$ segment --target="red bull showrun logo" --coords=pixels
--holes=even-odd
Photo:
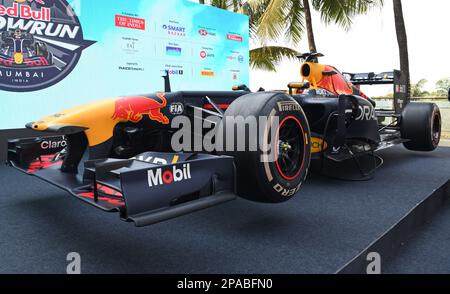
[[[0,0],[0,90],[15,92],[31,92],[47,88],[59,82],[69,75],[77,64],[84,49],[96,42],[84,40],[83,33],[78,17],[70,5],[66,0]]]

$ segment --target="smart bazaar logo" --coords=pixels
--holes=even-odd
[[[77,64],[81,56],[83,50],[95,43],[84,39],[81,25],[78,18],[69,3],[65,0],[0,0],[0,90],[15,92],[30,92],[47,88],[58,83],[70,74]]]
[[[185,37],[186,35],[186,28],[177,24],[164,24],[162,27],[163,30],[167,32],[168,35],[175,36]]]

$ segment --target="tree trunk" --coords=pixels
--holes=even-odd
[[[317,51],[314,35],[312,23],[311,9],[310,7],[309,0],[303,0],[303,6],[305,15],[305,19],[308,39],[309,49],[311,53],[316,53]]]
[[[409,60],[408,49],[407,34],[403,15],[402,4],[401,0],[393,0],[394,11],[396,31],[399,48],[400,62],[400,69],[404,75],[406,75],[408,93],[410,88],[410,77]]]
[[[205,0],[199,0],[200,5],[201,4],[205,4]]]

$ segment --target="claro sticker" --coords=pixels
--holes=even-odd
[[[69,3],[64,0],[0,0],[0,90],[15,92],[30,92],[47,88],[66,78],[76,66],[83,50],[96,42],[84,40],[82,28],[78,18]]]

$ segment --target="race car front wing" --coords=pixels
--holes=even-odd
[[[8,147],[8,163],[19,170],[36,177],[65,190],[77,198],[96,207],[109,212],[120,212],[121,219],[130,222],[134,222],[136,226],[144,226],[153,224],[230,201],[236,199],[235,176],[235,165],[231,157],[202,154],[147,152],[130,159],[83,160],[80,165],[78,173],[69,173],[61,171],[65,148],[65,137],[52,137],[15,140],[10,141]]]

